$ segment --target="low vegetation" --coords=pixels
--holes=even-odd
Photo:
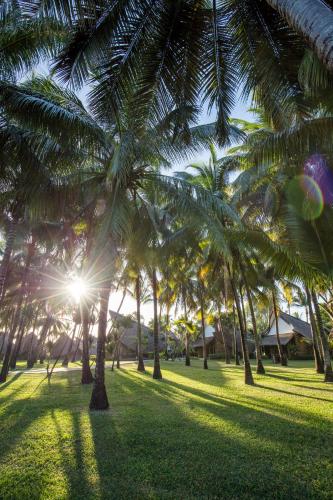
[[[110,410],[103,412],[88,412],[91,388],[80,384],[80,372],[55,373],[49,386],[41,374],[15,373],[0,387],[0,442],[1,454],[0,497],[25,499],[140,498],[164,499],[211,498],[229,498],[330,499],[333,487],[333,395],[330,386],[324,384],[320,375],[315,374],[311,362],[290,362],[288,367],[266,364],[267,376],[256,376],[256,386],[244,386],[242,368],[210,360],[210,370],[202,370],[202,362],[192,360],[192,367],[186,367],[180,362],[162,362],[163,382],[151,379],[152,363],[147,363],[147,374],[139,374],[134,365],[126,365],[112,373],[108,367],[106,373]]]

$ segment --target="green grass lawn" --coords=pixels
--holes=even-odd
[[[20,371],[27,370],[27,362],[22,360],[18,360],[16,364],[15,372],[16,371]],[[74,368],[74,367],[78,368],[82,367],[82,365],[81,361],[77,361],[73,362],[69,362],[68,364],[68,368]],[[46,372],[46,370],[47,360],[46,359],[42,365],[38,362],[35,363],[33,369],[45,369]],[[59,360],[56,364],[56,368],[62,368],[62,360]],[[51,368],[55,360],[50,360],[50,366]],[[92,367],[94,368],[94,364]]]
[[[256,377],[256,387],[244,386],[242,368],[210,360],[208,372],[202,369],[201,362],[196,360],[189,369],[179,362],[163,362],[163,381],[151,380],[151,364],[146,375],[138,374],[131,364],[114,373],[107,369],[107,385],[111,409],[106,412],[92,413],[87,410],[92,387],[80,386],[80,372],[55,373],[50,386],[43,380],[43,375],[15,373],[0,388],[0,499],[88,499],[92,498],[129,499],[211,499],[216,498],[329,499],[333,499],[333,387],[322,383],[322,376],[317,376],[309,363],[291,362],[289,367],[269,366],[266,376]]]

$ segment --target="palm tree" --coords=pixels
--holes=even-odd
[[[200,275],[200,268],[199,268],[196,288],[197,290],[197,295],[199,302],[200,317],[201,325],[201,332],[203,343],[203,368],[208,369],[207,353],[206,336],[206,324],[205,311],[206,307],[205,296],[205,286],[202,275]]]
[[[8,217],[8,225],[6,233],[6,243],[0,267],[0,303],[2,302],[5,294],[5,290],[6,280],[8,275],[9,267],[10,260],[14,244],[16,233],[16,226],[17,224],[15,216],[10,214]]]
[[[317,325],[319,333],[319,337],[321,344],[323,356],[324,364],[325,378],[325,382],[333,382],[333,374],[330,353],[327,336],[324,330],[324,328],[317,297],[316,292],[312,290],[311,296],[314,307],[314,312],[316,316],[317,321]]]
[[[277,303],[276,298],[276,294],[275,290],[272,290],[272,296],[273,310],[275,325],[277,341],[279,357],[279,360],[282,366],[287,366],[287,359],[285,354],[283,351],[280,338],[279,325],[279,317]]]
[[[109,404],[105,386],[105,348],[107,324],[108,306],[110,291],[110,284],[106,282],[102,284],[102,287],[100,293],[100,307],[98,323],[97,351],[96,356],[96,365],[93,389],[89,406],[90,410],[105,410],[109,408]]]
[[[73,188],[76,182],[86,178],[86,182],[81,183],[79,194],[93,191],[93,195],[83,209],[83,213],[102,200],[104,207],[95,227],[99,229],[95,235],[95,241],[100,241],[100,248],[104,246],[103,241],[111,234],[121,238],[129,231],[128,218],[131,212],[131,204],[136,192],[141,189],[142,179],[148,174],[154,183],[154,169],[151,165],[169,164],[168,156],[174,159],[179,154],[186,155],[206,142],[211,130],[200,127],[188,133],[186,145],[182,141],[173,139],[167,122],[158,124],[154,128],[147,124],[143,127],[142,123],[138,123],[130,107],[122,121],[115,125],[110,117],[108,118],[109,130],[105,130],[87,113],[82,104],[73,94],[62,89],[50,80],[35,79],[28,85],[3,85],[1,92],[6,96],[5,104],[8,113],[27,125],[46,132],[52,137],[58,137],[59,125],[69,131],[64,141],[65,145],[73,147],[79,159],[82,150],[84,158],[90,151],[93,159],[86,170],[73,175],[64,183],[68,193],[73,196]],[[95,264],[99,257],[96,245],[89,263],[89,274],[96,275]],[[156,271],[150,270],[156,303]],[[158,350],[158,333],[155,327],[155,350]],[[100,315],[101,331],[104,330],[103,315]],[[158,356],[156,352],[156,366],[158,366]],[[84,317],[83,333],[85,333],[85,322]],[[100,355],[103,356],[104,350],[100,349]],[[104,338],[101,332],[101,343]],[[100,369],[104,370],[103,362]]]
[[[13,338],[14,338],[18,324],[15,324],[15,319],[18,320],[24,316],[24,312],[21,312],[21,308],[24,300],[28,301],[30,297],[31,293],[29,285],[29,276],[30,268],[36,249],[36,240],[32,234],[32,239],[27,245],[27,253],[20,290],[17,293],[17,299],[16,314],[19,318],[14,318],[12,329],[13,334]],[[11,369],[15,369],[16,365],[17,358],[19,354],[21,344],[24,333],[24,329],[28,326],[23,323],[21,333],[18,337],[16,341],[15,347],[11,353],[10,336],[7,346],[7,352],[6,354],[10,354],[10,363],[9,365]],[[6,355],[3,364],[3,370],[6,363]]]
[[[153,379],[162,379],[162,375],[160,367],[159,344],[159,335],[158,312],[158,301],[157,297],[158,285],[156,272],[156,268],[154,266],[151,272],[151,278],[153,298],[154,313],[153,326],[154,350],[154,362]]]
[[[5,80],[16,81],[33,69],[41,62],[53,57],[58,53],[65,39],[66,31],[64,25],[58,20],[47,17],[26,16],[21,2],[13,1],[7,1],[1,6],[0,15],[0,46],[1,60],[0,79]]]
[[[305,290],[306,290],[307,305],[308,304],[310,320],[311,328],[313,343],[314,355],[316,370],[317,373],[325,373],[320,338],[318,333],[318,329],[315,318],[312,303],[311,295],[309,290],[306,286]]]
[[[279,12],[279,13],[294,30],[299,32],[314,50],[319,60],[331,71],[333,70],[333,46],[332,37],[333,33],[332,29],[333,23],[333,10],[328,4],[318,0],[305,0],[298,1],[286,0],[282,2],[278,0],[266,0],[268,4]]]
[[[325,173],[332,158],[331,141],[326,142],[331,133],[329,125],[332,121],[329,100],[319,94],[317,88],[314,97],[319,99],[316,105],[320,102],[321,109],[313,108],[307,119],[300,120],[295,126],[290,124],[280,131],[259,122],[256,128],[249,128],[249,135],[244,148],[239,150],[242,164],[246,168],[237,181],[239,188],[238,199],[242,199],[243,204],[248,206],[248,218],[259,220],[265,224],[268,231],[274,232],[275,241],[280,242],[288,249],[289,256],[294,260],[293,270],[286,265],[287,259],[278,262],[279,278],[285,278],[288,273],[297,271],[298,277],[307,288],[328,287],[327,278],[330,282],[332,265],[331,258],[327,251],[330,245],[330,231],[327,231],[332,219],[330,202],[331,190],[329,183],[325,185]],[[296,181],[304,174],[322,191],[324,202],[316,212],[317,205],[311,201],[310,190],[306,185],[302,191]],[[320,369],[320,350],[316,349],[320,339],[318,326],[313,323],[314,314],[311,320],[317,369]],[[324,151],[322,155],[313,156],[310,152],[314,150]],[[321,130],[321,121],[327,121],[325,133]],[[309,81],[307,85],[310,89],[313,82]],[[255,200],[255,210],[250,209]],[[277,307],[273,308],[277,316]],[[326,351],[326,360],[330,357]],[[274,209],[267,210],[268,205]]]
[[[181,111],[170,124],[176,135],[186,137],[189,124],[197,117],[197,113],[203,102],[208,102],[209,107],[216,106],[218,114],[216,131],[221,141],[228,140],[230,125],[228,119],[240,82],[244,83],[243,89],[248,95],[254,91],[258,98],[277,119],[283,120],[283,113],[279,108],[279,104],[296,106],[301,113],[302,107],[299,97],[300,91],[297,69],[305,54],[306,41],[295,33],[287,24],[293,16],[281,16],[276,12],[274,2],[227,0],[223,2],[187,1],[174,2],[164,1],[157,3],[153,0],[126,2],[117,0],[111,10],[106,2],[97,9],[89,9],[88,16],[85,6],[77,2],[71,2],[72,8],[65,2],[41,2],[39,11],[34,2],[32,13],[62,19],[68,26],[70,37],[55,61],[55,70],[59,78],[77,88],[82,87],[93,75],[98,84],[91,92],[94,109],[100,118],[121,115],[125,98],[132,96],[140,119],[157,115],[165,117],[171,110],[177,109]]]
[[[104,249],[103,253],[100,257],[100,262],[104,264],[101,275],[102,275],[100,282],[98,286],[99,304],[98,331],[97,342],[96,363],[95,374],[91,398],[89,406],[90,410],[105,410],[109,408],[109,404],[105,386],[105,348],[107,328],[109,298],[111,290],[111,278],[106,279],[111,270],[110,265],[106,262],[113,256],[109,255],[107,259],[108,250]]]
[[[220,248],[220,256],[226,264],[228,278],[230,282],[238,316],[244,361],[245,373],[245,383],[249,384],[253,384],[253,380],[245,335],[246,335],[243,316],[237,288],[236,274],[235,269],[231,267],[231,262],[239,260],[240,254],[235,241],[231,241],[225,238],[228,233],[228,227],[232,227],[232,224],[239,224],[240,220],[237,214],[231,205],[228,205],[228,191],[227,176],[230,170],[234,168],[235,164],[227,159],[218,160],[214,148],[211,146],[211,158],[208,165],[191,165],[198,173],[197,177],[191,174],[183,175],[182,180],[199,187],[202,192],[196,193],[196,205],[201,217],[204,221],[215,245],[218,244]],[[212,207],[208,211],[207,202],[214,203]],[[201,203],[203,203],[206,209],[204,214],[202,212]],[[202,329],[204,326],[204,319],[202,322]]]
[[[244,267],[241,258],[240,261],[240,268],[242,277],[245,287],[251,318],[252,324],[255,343],[256,346],[257,374],[265,374],[265,370],[262,362],[261,349],[258,331],[257,330],[257,324],[253,304],[252,295],[247,279]]]
[[[137,308],[136,310],[137,328],[138,350],[138,368],[137,366],[138,371],[143,372],[145,371],[142,348],[142,343],[141,320],[141,277],[139,272],[136,278],[135,292]]]

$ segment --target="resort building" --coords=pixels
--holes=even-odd
[[[284,312],[280,311],[278,317],[278,327],[281,346],[285,353],[289,359],[310,359],[313,357],[312,336],[311,327],[309,323]],[[273,311],[270,316],[270,327],[262,334],[261,343],[264,353],[270,358],[277,360],[278,358],[278,346],[276,330],[276,324]]]

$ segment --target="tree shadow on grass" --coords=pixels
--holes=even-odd
[[[301,378],[293,376],[283,375],[278,374],[268,371],[267,374],[270,378],[278,379],[289,382],[309,382],[317,384],[319,383],[323,383],[323,377],[320,377],[320,375],[311,375],[305,378]]]
[[[68,494],[69,498],[82,498],[82,495],[88,498],[93,498],[97,492],[92,487],[88,479],[89,472],[87,469],[85,461],[85,454],[87,454],[85,447],[87,436],[82,436],[81,424],[80,420],[82,412],[74,411],[70,413],[71,425],[72,428],[69,439],[67,438],[68,434],[68,429],[62,429],[61,424],[53,409],[51,413],[57,436],[57,444],[62,457],[62,468],[68,480],[69,489]]]
[[[258,397],[258,393],[251,396],[247,396],[243,393],[241,397],[237,396],[237,401],[223,394],[221,395],[216,395],[208,393],[202,390],[186,386],[182,384],[169,380],[163,380],[167,384],[175,387],[185,392],[199,396],[201,398],[215,402],[219,402],[224,403],[225,401],[229,401],[236,405],[243,404],[247,405],[251,402],[257,405],[257,401],[262,402],[262,407],[271,410],[282,409],[290,420],[289,408],[285,408],[285,403],[279,405],[276,401],[272,402],[268,399]],[[287,391],[273,387],[256,384],[255,386],[248,388],[252,391],[256,391],[257,388],[266,390],[267,391],[280,392],[287,395],[312,399],[319,402],[329,403],[333,404],[333,399],[328,399]],[[311,420],[315,427],[319,423],[323,423],[322,417],[316,417],[303,410],[298,407],[296,411],[308,421]],[[330,421],[328,429],[333,438],[333,429],[331,425],[331,421]],[[316,390],[316,387],[311,389]]]
[[[38,385],[32,388],[24,398],[15,400],[15,393],[12,401],[5,408],[1,416],[2,427],[0,440],[1,458],[5,465],[12,464],[10,471],[11,483],[15,485],[13,498],[39,498],[45,495],[53,480],[52,476],[59,466],[51,449],[52,435],[56,436],[56,443],[59,447],[62,458],[61,467],[67,477],[70,493],[70,498],[93,498],[91,488],[83,473],[85,469],[83,462],[83,439],[80,428],[80,416],[83,409],[87,416],[91,387],[82,387],[78,375],[74,383],[74,377],[59,372],[52,380],[51,386],[38,380]],[[55,417],[55,411],[66,411],[70,413],[71,429],[71,439],[67,444],[74,459],[72,465],[68,460],[68,450],[64,444],[58,423]],[[47,458],[43,467],[34,464],[33,448],[36,447],[37,455],[42,448]],[[27,445],[32,458],[27,467],[24,450]],[[2,487],[0,479],[0,498],[6,498],[7,485]],[[35,424],[39,420],[43,423],[39,431]],[[73,380],[68,384],[64,384],[63,378]],[[49,492],[50,497],[58,497],[52,494],[52,488]],[[45,429],[45,421],[50,427]],[[40,456],[35,456],[37,464]],[[51,417],[51,425],[47,418]],[[49,429],[51,434],[47,435]]]
[[[115,375],[122,381],[118,386],[118,396],[114,398],[110,392],[111,413],[103,416],[90,415],[103,498],[222,498],[287,498],[324,498],[323,486],[327,480],[327,467],[333,451],[331,446],[323,450],[323,444],[331,441],[332,433],[328,423],[300,412],[304,419],[310,419],[311,429],[293,420],[287,408],[282,416],[270,413],[274,405],[262,403],[262,410],[221,397],[169,380],[155,381],[148,376],[141,376],[130,370],[123,370]],[[119,393],[127,394],[129,388],[133,396],[125,411],[117,411]],[[315,467],[309,467],[309,452],[312,459],[317,460]],[[318,429],[318,420],[322,425]]]
[[[270,399],[260,398],[257,393],[250,396],[242,395],[242,397],[237,396],[237,401],[229,395],[218,395],[212,394],[200,389],[191,387],[171,380],[164,379],[157,387],[155,392],[168,397],[174,396],[174,392],[172,388],[179,390],[189,397],[194,396],[199,397],[200,399],[213,404],[222,406],[228,404],[233,405],[237,408],[242,407],[251,411],[257,411],[254,407],[260,407],[267,412],[277,411],[281,411],[281,417],[286,421],[290,421],[290,415],[289,408],[286,408],[285,404],[280,404],[275,401],[272,403]],[[297,408],[297,412],[304,421],[311,422],[315,428],[319,423],[323,424],[323,418],[311,415],[306,411]],[[302,394],[285,391],[270,387],[258,384],[250,389],[254,391],[258,388],[259,390],[263,388],[268,391],[278,391],[293,396],[302,397]],[[314,397],[310,397],[312,399],[326,402],[333,403],[333,400],[318,398]],[[131,372],[127,371],[123,375],[136,378]],[[154,382],[150,377],[143,383],[154,384]],[[330,420],[328,430],[332,431],[331,422]],[[333,432],[329,432],[331,433],[333,438]],[[304,397],[309,397],[305,394]],[[249,407],[250,403],[253,406]]]
[[[31,400],[15,401],[7,407],[5,417],[11,426],[7,434],[8,440],[3,455],[5,460],[20,441],[24,432],[37,419],[50,414],[61,458],[60,463],[54,461],[53,468],[46,463],[39,476],[32,476],[31,465],[20,461],[20,453],[13,465],[13,480],[21,484],[21,498],[27,496],[25,487],[34,480],[33,491],[36,498],[45,495],[45,488],[55,467],[60,467],[68,481],[68,498],[139,499],[241,498],[322,499],[333,485],[328,468],[333,456],[332,444],[333,440],[331,422],[312,415],[298,407],[296,416],[307,422],[307,426],[295,420],[290,408],[258,396],[264,394],[260,387],[248,388],[238,397],[218,395],[165,378],[161,381],[155,381],[148,375],[139,375],[132,369],[125,369],[115,373],[106,373],[111,411],[87,413],[91,387],[80,386],[78,374],[56,374],[49,388],[45,382]],[[92,471],[88,463],[84,432],[91,434],[96,469]],[[60,410],[69,414],[70,426],[66,428],[61,415]],[[91,474],[97,476],[98,488],[91,486]],[[82,428],[80,420],[84,417],[90,422],[90,426]],[[175,371],[175,375],[185,376],[183,371]]]
[[[219,387],[228,380],[232,378],[232,374],[233,372],[228,365],[224,366],[221,366],[214,361],[214,365],[207,370],[204,369],[203,366],[197,364],[187,367],[182,364],[175,367],[177,369],[173,369],[173,366],[168,365],[163,362],[161,368],[162,372],[163,377],[163,372],[176,374],[202,384],[207,384],[214,386]],[[238,374],[239,371],[244,369],[241,367],[236,366],[238,367],[234,367]]]
[[[302,384],[293,384],[292,383],[293,387],[311,390],[314,391],[319,391],[328,392],[333,395],[333,386],[330,384],[326,384],[328,385],[324,388],[309,386]],[[322,384],[325,384],[325,382],[322,382]]]
[[[5,382],[0,384],[0,392],[3,392],[4,390],[5,389],[19,378],[22,374],[21,372],[17,373],[16,373],[12,376]]]
[[[256,388],[257,387],[287,395],[300,397],[324,402],[333,403],[333,399],[329,399],[313,396],[303,394],[284,390],[282,389],[278,389],[274,387],[262,385],[263,384],[256,384]]]

